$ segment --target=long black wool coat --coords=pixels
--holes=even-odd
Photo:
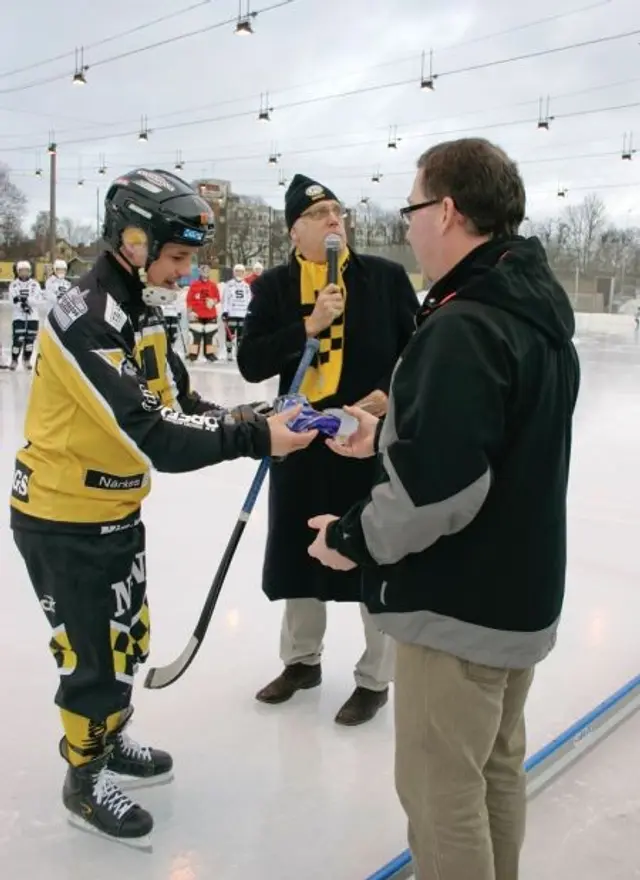
[[[340,516],[369,492],[374,479],[375,459],[353,460],[336,456],[319,437],[310,447],[271,465],[269,488],[269,520],[262,587],[269,600],[296,598],[360,602],[360,572],[334,572],[308,556],[307,550],[316,533],[306,523],[315,514],[330,513]],[[407,274],[401,265],[378,257],[359,255],[351,252],[344,276],[347,292],[342,373],[337,393],[313,404],[316,410],[352,404],[376,389],[388,392],[393,368],[415,329],[415,316],[420,305]],[[244,379],[255,384],[279,375],[279,394],[287,393],[306,342],[300,294],[300,267],[293,255],[289,263],[268,270],[252,283],[253,296],[238,354],[238,366]]]

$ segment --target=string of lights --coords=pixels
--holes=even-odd
[[[573,163],[586,160],[605,159],[620,156],[620,151],[608,150],[598,152],[569,154],[546,157],[526,157],[517,159],[519,165],[541,165],[559,163]],[[362,180],[363,174],[361,167],[331,169],[331,179],[342,180]],[[275,186],[279,181],[273,177],[242,178],[238,179],[245,185]],[[395,171],[387,171],[379,177],[412,177],[415,172],[413,166],[404,169]],[[59,176],[58,182],[78,185],[79,181],[75,179]],[[11,169],[11,173],[16,176],[30,176],[27,172]],[[82,177],[82,185],[91,183],[93,179]],[[47,176],[43,174],[39,177]]]
[[[425,141],[432,138],[448,137],[454,135],[461,135],[522,126],[536,126],[540,121],[540,117],[527,117],[518,119],[504,120],[478,125],[457,127],[410,133],[404,136],[405,141],[419,139]],[[610,105],[602,107],[572,111],[554,115],[555,121],[632,109],[640,106],[640,101],[619,105]],[[258,160],[264,161],[264,153],[250,153],[243,155],[234,153],[227,155],[216,155],[215,164],[234,163]],[[334,145],[342,150],[374,146],[380,146],[380,138],[341,143],[337,140]],[[287,158],[294,156],[309,155],[326,152],[326,146],[321,145],[303,148],[286,151]],[[207,160],[191,160],[191,164],[213,161],[210,156]]]

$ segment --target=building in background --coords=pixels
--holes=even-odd
[[[238,263],[250,265],[257,259],[268,268],[286,260],[289,252],[289,241],[283,211],[272,208],[261,198],[233,193],[231,181],[213,179],[199,179],[191,183],[212,208],[216,221],[215,241],[202,253],[202,261],[210,264],[221,280],[227,280],[234,265]]]

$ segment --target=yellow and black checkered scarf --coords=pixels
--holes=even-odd
[[[345,248],[339,260],[339,268],[338,285],[341,289],[345,305],[343,311],[326,330],[322,331],[318,336],[320,347],[316,361],[307,372],[300,391],[311,403],[330,396],[337,392],[342,370],[344,346],[344,327],[347,298],[347,292],[344,280],[344,272],[348,263],[349,251]],[[320,264],[306,261],[296,249],[295,255],[300,267],[300,291],[303,314],[305,318],[311,315],[315,306],[318,293],[327,286],[327,276],[328,268],[326,263]]]

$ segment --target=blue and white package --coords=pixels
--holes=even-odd
[[[302,411],[286,424],[293,432],[302,432],[312,430],[318,430],[322,435],[333,438],[339,433],[341,425],[341,419],[333,413],[316,411],[303,395],[285,395],[275,400],[275,409],[277,413],[302,405]]]

